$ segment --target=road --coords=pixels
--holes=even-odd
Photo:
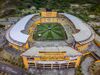
[[[8,52],[14,56],[15,57],[20,56],[21,52],[20,49],[18,52],[16,49],[8,47],[5,47],[4,50]]]
[[[84,75],[90,75],[89,71],[89,67],[91,64],[92,61],[93,63],[94,59],[90,57],[88,57],[82,62],[81,66],[82,72]]]
[[[38,75],[74,75],[75,73],[75,68],[67,68],[69,69],[57,70],[54,69],[50,70],[35,70],[31,69],[30,71],[34,72],[33,73],[33,74]],[[14,66],[2,63],[0,63],[0,71],[5,72],[11,75],[28,75],[23,69],[16,67],[14,67]]]
[[[38,68],[38,70],[34,69],[29,69],[29,73],[30,72],[35,75],[75,75],[75,68],[70,68],[66,69],[62,69],[58,70],[54,69],[49,70],[43,69],[39,70]]]
[[[88,51],[92,52],[96,52],[94,53],[97,54],[100,58],[100,47],[96,46],[96,45],[93,41],[92,44],[89,46]]]
[[[0,71],[3,72],[9,73],[11,75],[28,75],[23,69],[16,67],[14,67],[14,66],[2,63],[0,63]]]

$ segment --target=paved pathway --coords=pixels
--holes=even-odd
[[[0,47],[2,47],[5,43],[6,42],[3,36],[1,34],[0,37]]]
[[[100,47],[96,46],[96,45],[93,41],[92,44],[89,46],[88,51],[91,51],[89,52],[94,51],[95,53],[96,54],[99,56],[100,56]]]
[[[16,67],[14,67],[14,66],[2,63],[0,63],[0,71],[8,73],[12,75],[28,75],[23,69]]]
[[[89,70],[89,66],[90,66],[92,61],[94,61],[94,59],[90,57],[88,57],[82,62],[81,66],[82,72],[84,75],[90,75]]]
[[[5,49],[5,51],[9,52],[11,54],[16,57],[19,56],[20,56],[21,52],[22,51],[18,51],[13,48],[7,47],[3,48]]]
[[[75,68],[67,68],[69,69],[56,70],[55,69],[49,70],[43,69],[45,70],[38,70],[30,69],[29,71],[35,75],[75,75]]]

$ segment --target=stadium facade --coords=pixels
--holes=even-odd
[[[94,39],[94,35],[90,29],[89,28],[87,24],[80,19],[70,14],[66,13],[60,13],[53,11],[49,11],[45,10],[41,12],[36,14],[31,14],[26,16],[22,18],[13,26],[9,28],[6,34],[6,37],[9,43],[9,46],[16,49],[16,50],[20,50],[24,53],[21,54],[22,59],[23,57],[23,62],[25,66],[26,69],[31,68],[44,68],[49,69],[56,68],[62,68],[75,67],[79,66],[81,57],[83,54],[87,52],[87,49],[93,40]],[[48,23],[47,24],[54,23],[58,23],[63,27],[67,37],[67,39],[63,40],[43,41],[38,41],[34,40],[33,36],[35,31],[36,31],[38,25],[42,25]],[[41,36],[41,34],[38,35]]]

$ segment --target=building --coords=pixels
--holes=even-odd
[[[6,32],[6,37],[9,42],[9,46],[16,49],[16,50],[20,50],[24,52],[21,55],[22,59],[23,57],[23,62],[25,66],[26,69],[31,68],[45,68],[49,69],[56,68],[60,68],[77,67],[79,65],[81,58],[82,55],[86,50],[91,43],[91,42],[94,38],[94,34],[92,32],[89,28],[87,24],[78,18],[72,15],[65,13],[58,13],[54,11],[45,10],[45,11],[40,12],[42,13],[32,14],[28,15],[19,20],[16,24],[8,29],[7,34]],[[61,40],[45,41],[47,40],[40,41],[34,40],[33,35],[39,25],[48,24],[48,23],[51,24],[59,24],[63,27],[67,37],[67,39]],[[50,30],[51,30],[51,28],[47,28]],[[41,36],[41,34],[38,35]]]

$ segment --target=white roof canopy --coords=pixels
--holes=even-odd
[[[59,13],[65,16],[75,25],[76,29],[79,29],[80,31],[78,33],[74,34],[73,35],[76,41],[79,42],[84,41],[90,38],[92,34],[91,30],[88,28],[87,24],[83,22],[83,21],[76,17],[72,15],[65,13]]]
[[[24,56],[38,56],[39,55],[39,51],[50,52],[58,52],[65,51],[67,56],[77,56],[81,55],[81,53],[74,49],[68,46],[54,47],[35,47],[37,46],[33,47],[28,50],[21,55]]]
[[[24,30],[26,25],[29,21],[34,15],[33,14],[31,15],[26,16],[17,22],[11,30],[10,33],[11,40],[12,39],[19,42],[24,43],[26,43],[27,39],[29,36],[29,35],[23,33],[20,31]]]
[[[18,22],[7,31],[6,36],[7,40],[10,42],[20,46],[24,44],[24,42],[25,44],[28,38],[30,36],[26,34],[21,31],[25,30],[25,28],[28,23],[32,18],[33,17],[38,14],[30,14],[32,15],[28,15],[19,20]]]

